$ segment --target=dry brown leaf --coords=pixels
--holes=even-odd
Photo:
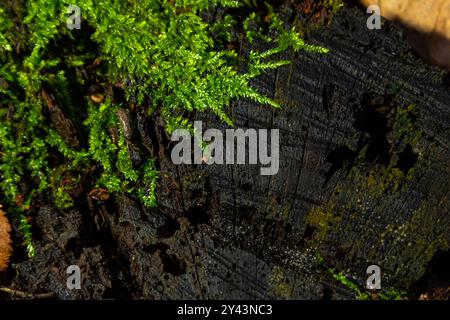
[[[3,211],[0,208],[0,272],[6,269],[8,262],[12,252],[11,241],[10,237],[11,227],[9,222]]]
[[[450,0],[360,0],[363,5],[367,6],[374,5],[378,5],[381,10],[381,15],[387,19],[400,22],[407,30],[406,34],[409,42],[422,56],[433,63],[450,71]]]

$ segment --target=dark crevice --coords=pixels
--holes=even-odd
[[[440,280],[447,282],[447,285],[450,285],[450,250],[444,251],[438,250],[434,255],[428,266],[430,275]]]
[[[355,115],[354,127],[357,131],[369,134],[370,140],[366,152],[365,159],[367,162],[388,165],[391,157],[390,152],[391,147],[387,137],[389,130],[387,113],[394,107],[391,95],[379,96],[371,93],[367,93],[363,95],[361,103],[361,108]]]
[[[357,153],[346,146],[339,146],[328,153],[328,154],[325,160],[328,163],[332,163],[330,168],[325,175],[325,180],[322,186],[325,186],[334,174],[345,166],[350,169],[353,166]]]
[[[332,300],[333,291],[329,288],[325,288],[324,287],[322,296],[321,300]]]
[[[450,288],[450,250],[445,251],[441,250],[438,250],[428,264],[426,273],[421,277],[419,281],[413,286],[413,290],[419,295],[426,293],[431,297],[443,295],[445,296],[440,298],[449,298],[448,294],[448,288]]]
[[[200,206],[194,206],[185,213],[184,215],[189,221],[192,225],[196,226],[202,224],[211,225],[210,219],[208,213],[205,208],[204,208]]]
[[[407,144],[404,149],[399,155],[399,158],[397,163],[397,167],[405,173],[408,173],[409,170],[414,167],[414,166],[417,162],[418,158],[418,156],[413,150],[410,144]]]
[[[180,276],[186,273],[186,265],[184,261],[182,261],[172,254],[169,254],[165,251],[164,251],[160,253],[160,257],[163,265],[163,271],[171,274],[175,276]]]
[[[165,216],[166,220],[164,224],[160,226],[157,230],[157,235],[158,237],[166,239],[172,237],[175,233],[176,231],[180,229],[180,224],[174,219],[168,216]]]

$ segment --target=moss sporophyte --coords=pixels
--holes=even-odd
[[[326,53],[328,49],[307,44],[292,27],[288,27],[273,11],[268,19],[261,19],[256,12],[251,13],[240,23],[227,10],[247,5],[240,1],[228,0],[185,0],[179,1],[157,0],[76,0],[32,0],[24,2],[9,2],[0,9],[0,144],[1,200],[12,219],[20,222],[30,254],[33,252],[27,215],[31,214],[36,194],[51,196],[58,207],[66,209],[75,204],[71,194],[78,178],[95,166],[96,170],[90,174],[95,180],[92,186],[106,189],[110,192],[125,192],[137,196],[147,207],[156,205],[158,173],[155,166],[155,154],[138,166],[132,161],[126,124],[123,120],[124,110],[132,109],[149,118],[159,115],[168,134],[179,128],[191,130],[190,115],[196,112],[211,112],[228,125],[234,125],[227,112],[232,100],[247,99],[276,108],[281,106],[252,87],[251,80],[265,72],[287,65],[290,61],[270,59],[286,50]],[[233,42],[245,43],[249,47],[245,73],[237,70],[243,59],[229,44]],[[68,8],[78,7],[81,18],[80,28],[68,28]],[[125,99],[118,99],[105,89],[120,83],[124,91]],[[91,100],[87,87],[98,86],[104,98]],[[224,13],[211,22],[206,13],[220,6]],[[257,40],[270,49],[261,52],[251,49]],[[17,197],[25,199],[25,204],[17,204]],[[77,139],[70,139],[74,131]],[[73,132],[66,128],[75,128]]]

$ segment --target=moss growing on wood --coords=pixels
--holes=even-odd
[[[448,250],[449,246],[448,232],[444,231],[449,204],[447,190],[440,179],[438,184],[430,179],[430,172],[442,172],[442,176],[446,176],[447,172],[446,168],[438,168],[439,164],[444,163],[441,143],[426,138],[418,106],[412,105],[400,106],[394,103],[394,108],[382,112],[386,117],[386,145],[388,154],[386,163],[379,163],[376,158],[369,163],[366,156],[368,140],[366,145],[362,145],[355,155],[355,160],[351,168],[338,172],[346,175],[346,179],[340,179],[326,202],[311,209],[306,219],[307,225],[314,231],[308,243],[314,248],[320,248],[327,254],[326,258],[338,271],[358,268],[357,275],[370,264],[378,264],[384,272],[383,279],[384,286],[410,289],[426,272],[427,266],[437,252]],[[378,293],[378,299],[404,297],[400,289]],[[407,199],[402,202],[397,199]]]
[[[335,200],[331,200],[320,206],[316,206],[312,208],[308,215],[306,219],[307,223],[312,227],[316,229],[316,233],[315,235],[319,241],[326,239],[329,232],[337,227],[341,221],[342,217],[339,212]]]
[[[400,300],[407,299],[408,293],[402,290],[390,287],[380,289],[371,291],[363,288],[355,281],[355,277],[348,275],[344,274],[342,271],[338,271],[334,268],[328,267],[327,264],[322,256],[319,251],[317,251],[315,256],[319,264],[326,269],[329,274],[338,282],[352,292],[353,292],[358,300]]]
[[[406,107],[398,107],[395,113],[392,128],[392,136],[395,141],[403,141],[410,144],[416,148],[420,148],[420,143],[423,138],[424,134],[422,130],[417,127],[416,120],[419,116],[419,112],[417,106],[413,105],[409,105]]]
[[[118,108],[130,108],[149,117],[159,116],[169,134],[177,128],[191,128],[189,119],[194,112],[212,112],[229,125],[233,123],[227,112],[231,102],[237,99],[250,99],[260,104],[279,108],[280,104],[252,88],[251,80],[265,72],[278,68],[290,62],[269,59],[287,49],[326,53],[326,49],[306,44],[295,30],[286,27],[274,13],[268,24],[268,34],[261,37],[271,49],[262,52],[251,50],[246,63],[246,72],[238,72],[238,53],[226,47],[230,41],[246,39],[251,45],[255,35],[262,35],[249,27],[252,14],[241,28],[229,13],[215,21],[208,21],[205,14],[212,8],[236,8],[242,5],[239,1],[230,0],[138,1],[100,1],[32,0],[25,2],[13,2],[0,9],[0,159],[2,202],[14,208],[17,195],[28,198],[37,192],[51,195],[58,207],[65,209],[73,204],[70,194],[70,186],[60,181],[66,171],[75,179],[83,172],[99,178],[92,184],[106,188],[112,192],[128,192],[139,198],[147,206],[155,206],[158,175],[153,154],[140,165],[133,164],[126,135],[117,116]],[[78,5],[81,10],[81,30],[71,30],[66,26],[68,5]],[[95,85],[101,90],[89,99],[88,91],[81,100],[78,93],[87,85]],[[117,99],[103,87],[120,86],[125,92],[125,99]],[[72,124],[79,124],[74,133],[70,129]],[[238,38],[235,30],[245,30]],[[101,94],[107,98],[97,99]],[[114,138],[110,132],[117,132]]]

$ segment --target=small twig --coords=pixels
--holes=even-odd
[[[0,287],[0,292],[3,292],[12,296],[27,299],[46,299],[53,298],[55,294],[51,293],[42,293],[34,294],[27,292],[22,291],[9,288],[5,287]]]

